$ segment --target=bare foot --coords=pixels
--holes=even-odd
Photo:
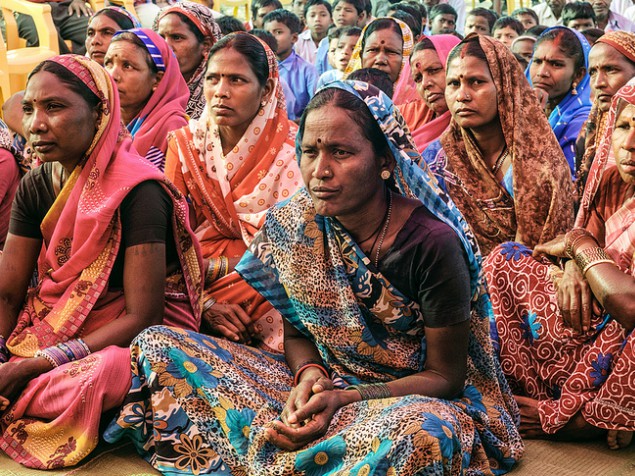
[[[622,430],[609,430],[607,434],[607,444],[610,449],[615,450],[625,448],[630,445],[632,441],[634,432],[630,431]]]

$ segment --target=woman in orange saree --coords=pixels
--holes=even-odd
[[[43,62],[30,74],[23,102],[25,132],[42,165],[26,174],[18,188],[12,211],[9,232],[0,267],[0,447],[13,459],[28,467],[47,469],[75,465],[97,447],[101,413],[120,405],[131,383],[128,346],[134,337],[148,326],[162,322],[193,330],[199,327],[202,258],[187,220],[187,205],[183,196],[165,180],[162,174],[135,151],[120,118],[119,98],[113,82],[101,65],[83,56],[63,55]],[[26,292],[37,261],[38,285]]]
[[[263,223],[267,211],[275,203],[290,197],[302,184],[295,158],[294,137],[298,128],[288,120],[278,76],[277,62],[274,53],[255,37],[244,32],[226,36],[211,48],[204,87],[206,107],[200,119],[170,134],[166,163],[166,175],[191,202],[195,232],[201,244],[208,271],[204,293],[203,318],[210,331],[236,341],[256,343],[274,351],[282,351],[282,322],[279,313],[261,296],[234,272],[234,267]]]

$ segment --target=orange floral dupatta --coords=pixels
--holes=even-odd
[[[288,120],[275,55],[265,44],[261,43],[267,54],[270,78],[274,81],[275,90],[265,105],[261,107],[235,148],[227,154],[223,154],[219,131],[207,107],[199,120],[190,122],[190,126],[171,133],[166,163],[166,175],[192,202],[198,225],[195,231],[200,241],[204,258],[241,257],[262,225],[267,210],[276,203],[293,195],[303,185],[295,156],[295,135],[298,128]],[[282,325],[279,313],[233,271],[226,276],[215,281],[204,293],[204,299],[214,298],[221,303],[241,304],[256,323],[258,338],[273,350],[282,350]]]
[[[121,292],[116,296],[108,291],[108,280],[121,243],[121,226],[119,216],[119,207],[123,199],[135,186],[144,181],[155,180],[162,184],[172,199],[174,208],[173,229],[183,274],[168,278],[166,290],[166,322],[189,329],[197,329],[200,317],[201,258],[187,220],[187,205],[184,198],[175,188],[165,181],[162,174],[135,152],[130,139],[121,122],[119,99],[112,80],[100,65],[82,56],[64,55],[50,59],[66,68],[84,82],[102,101],[97,131],[85,158],[74,170],[41,224],[44,243],[38,262],[39,278],[37,287],[30,291],[25,307],[18,319],[18,323],[8,342],[8,347],[12,354],[21,357],[32,357],[37,350],[86,334],[125,313],[125,303]],[[180,293],[179,301],[186,302],[182,309],[172,306],[170,297]]]

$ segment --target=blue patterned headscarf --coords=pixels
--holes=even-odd
[[[554,26],[544,31],[538,39],[537,44],[540,42],[540,39],[550,32],[559,29],[565,29],[574,33],[581,44],[584,56],[584,64],[586,72],[580,83],[576,86],[577,94],[573,95],[570,90],[566,95],[552,112],[549,117],[549,122],[553,131],[561,146],[569,164],[573,169],[573,162],[575,155],[575,150],[567,150],[567,143],[571,144],[577,137],[579,131],[589,114],[591,109],[590,90],[590,77],[588,73],[589,65],[589,54],[591,47],[584,35],[575,30],[562,26]],[[526,70],[526,75],[531,85],[531,80],[530,69],[534,59],[532,59]],[[576,122],[580,124],[577,130],[571,130],[570,126]]]

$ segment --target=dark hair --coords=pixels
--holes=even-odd
[[[310,7],[316,6],[323,5],[327,10],[330,16],[332,17],[332,7],[330,3],[326,0],[308,0],[304,7],[303,13],[305,18],[307,17],[307,13]]]
[[[141,39],[135,34],[131,32],[127,31],[123,31],[113,36],[111,43],[123,41],[133,44],[143,52],[146,63],[153,74],[155,75],[158,73],[158,69],[156,65],[152,59],[151,55],[147,48]]]
[[[181,21],[186,24],[189,29],[196,37],[199,43],[203,43],[206,37],[203,33],[188,17],[181,13],[176,11],[171,11],[164,16],[167,16],[173,14],[178,16]]]
[[[98,11],[91,17],[90,21],[98,16],[103,15],[107,17],[116,23],[121,30],[128,30],[134,28],[135,26],[130,18],[124,14],[112,9],[105,8]]]
[[[27,84],[34,75],[40,72],[47,72],[56,76],[59,80],[70,88],[74,92],[82,97],[86,102],[90,109],[93,109],[100,105],[102,101],[96,94],[91,91],[89,87],[74,74],[70,72],[67,68],[51,60],[45,60],[37,65],[29,74],[27,80]]]
[[[220,28],[222,34],[226,35],[233,32],[242,31],[246,31],[245,27],[241,21],[233,16],[226,15],[216,19],[216,21]]]
[[[362,68],[357,70],[356,70],[349,74],[346,79],[351,80],[363,81],[376,87],[385,93],[388,97],[392,98],[394,91],[394,87],[389,75],[384,71],[374,68]]]
[[[605,34],[604,30],[596,28],[590,28],[580,32],[587,40],[591,46],[595,44],[599,38]],[[627,60],[630,62],[630,59]],[[635,63],[632,64],[635,66]]]
[[[489,30],[490,34],[495,23],[499,19],[498,14],[491,10],[479,7],[473,9],[468,13],[466,17],[473,16],[485,18],[488,24]]]
[[[446,65],[449,65],[457,56],[461,58],[468,57],[473,57],[483,61],[489,66],[486,55],[479,42],[477,36],[474,37],[460,43],[454,48],[453,48],[448,56]]]
[[[277,52],[278,48],[278,43],[274,35],[263,29],[252,29],[247,33],[251,34],[266,43],[273,52]]]
[[[534,10],[530,8],[517,8],[511,13],[511,17],[518,19],[518,16],[523,15],[529,15],[535,20],[536,24],[537,25],[541,24],[538,16]]]
[[[570,21],[578,19],[592,19],[596,25],[597,21],[596,15],[590,3],[586,2],[582,2],[576,1],[577,2],[569,3],[565,4],[561,16],[563,25],[567,26]]]
[[[305,127],[306,119],[309,113],[327,106],[340,108],[346,111],[349,116],[361,129],[364,137],[372,144],[373,150],[376,156],[392,156],[389,146],[384,134],[364,102],[353,94],[347,91],[337,88],[331,88],[327,87],[317,92],[306,107],[300,120],[298,135],[303,138]]]
[[[430,9],[429,14],[428,21],[430,22],[438,16],[445,14],[451,14],[455,16],[455,22],[458,16],[456,11],[451,5],[447,4],[437,4]]]
[[[565,56],[574,60],[574,74],[577,74],[580,69],[585,67],[585,57],[582,45],[575,33],[571,29],[564,27],[556,28],[542,34],[537,40],[534,49],[535,52],[539,45],[546,41],[550,41],[553,42],[553,46],[558,48]]]
[[[362,29],[358,27],[354,26],[345,26],[343,27],[339,27],[330,29],[328,33],[328,38],[329,42],[334,39],[337,39],[348,36],[361,36]]]
[[[332,5],[332,8],[335,9],[339,3],[343,2],[352,5],[355,9],[358,15],[360,15],[365,12],[368,7],[368,0],[335,0]]]
[[[380,18],[373,21],[367,26],[361,41],[361,51],[363,52],[367,38],[373,33],[377,31],[386,30],[391,30],[397,33],[399,37],[403,39],[402,32],[400,27],[397,22],[392,19],[388,18]]]
[[[522,35],[524,31],[524,28],[521,22],[514,18],[509,16],[505,16],[498,19],[494,24],[492,28],[492,35],[496,31],[500,29],[508,27],[514,30],[518,35]]]
[[[410,56],[412,57],[416,52],[426,50],[434,50],[436,53],[436,49],[432,41],[426,36],[422,36],[419,42],[416,43],[413,48]]]
[[[412,31],[415,38],[421,35],[422,29],[422,24],[416,20],[413,16],[406,12],[402,10],[393,10],[393,11],[390,15],[390,17],[397,19],[405,23],[410,29]]]
[[[422,19],[422,24],[424,23],[423,20],[428,18],[428,11],[425,5],[415,0],[406,0],[401,2],[399,3],[401,3],[410,5],[418,9]]]
[[[269,69],[267,55],[263,46],[258,39],[254,36],[244,32],[235,32],[223,37],[211,47],[208,60],[208,65],[212,60],[213,56],[219,51],[228,48],[233,49],[242,55],[257,78],[261,87],[264,87],[269,76]]]
[[[543,32],[549,28],[549,27],[540,24],[533,27],[532,27],[525,32],[525,35],[533,36],[537,39]]]
[[[528,62],[524,57],[517,53],[512,53],[520,65],[521,68],[524,72],[528,66],[529,63]]]
[[[300,20],[298,16],[294,13],[288,10],[284,9],[278,9],[267,13],[263,19],[263,27],[266,23],[275,21],[283,24],[288,27],[292,34],[295,33],[300,33],[302,30],[302,25]]]
[[[279,0],[253,0],[251,4],[251,14],[252,18],[257,18],[258,9],[270,6],[274,6],[276,10],[281,8],[282,10],[283,6]]]

